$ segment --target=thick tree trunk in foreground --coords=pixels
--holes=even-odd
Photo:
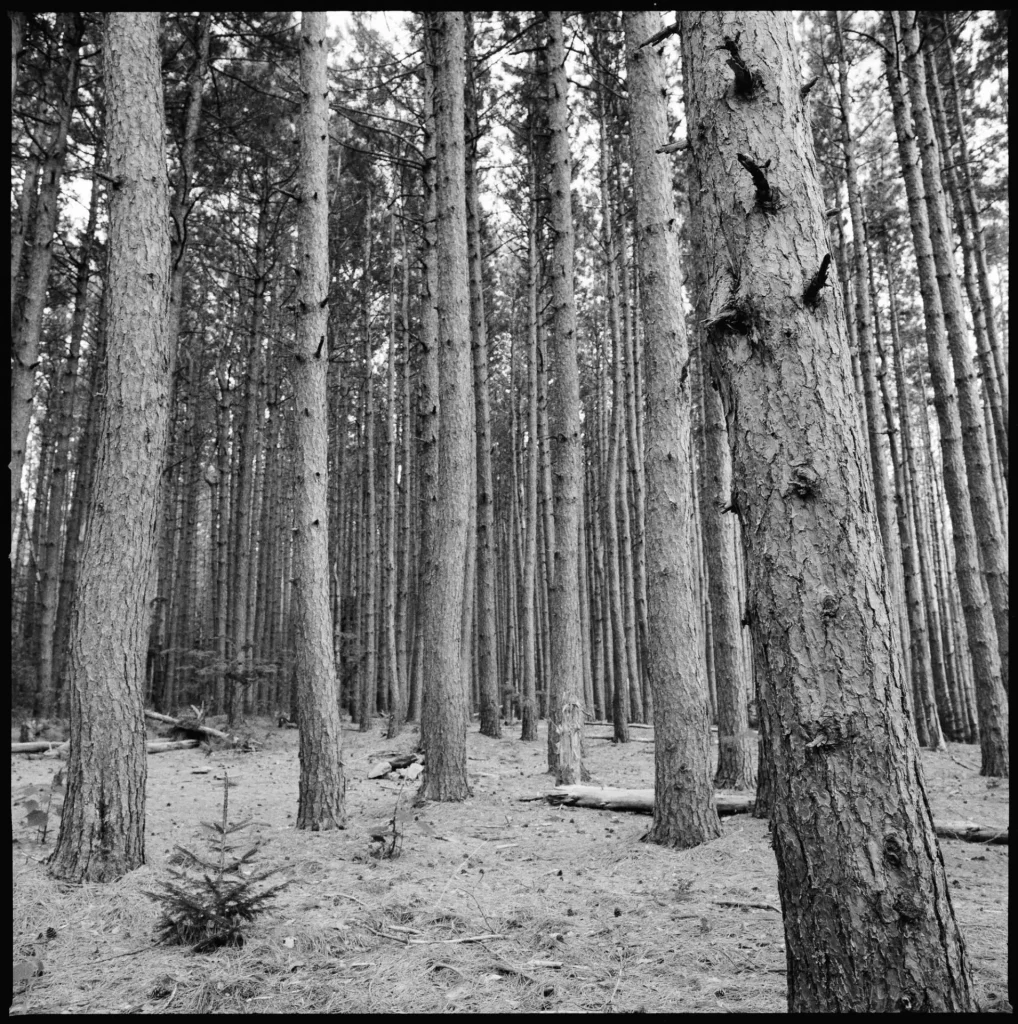
[[[434,51],[434,98],[436,142],[438,357],[439,361],[438,456],[435,532],[431,545],[430,584],[423,595],[423,699],[421,737],[426,766],[418,800],[459,801],[470,795],[466,772],[467,697],[463,689],[460,659],[472,462],[472,409],[464,175],[463,91],[464,79],[464,25],[462,12],[428,12],[426,28]]]
[[[170,368],[166,340],[169,306],[170,249],[158,13],[112,12],[107,17],[104,40],[104,69],[110,174],[116,183],[110,197],[106,398],[101,417],[94,488],[90,503],[70,637],[70,679],[71,742],[67,793],[51,869],[58,877],[75,881],[111,881],[144,864],[146,762],[143,693],[155,551],[157,501],[169,419]]]
[[[824,287],[829,261],[824,212],[789,13],[695,12],[681,15],[691,158],[692,232],[706,286],[697,299],[697,318],[706,325],[708,354],[725,406],[733,457],[734,496],[743,529],[764,729],[774,770],[772,824],[785,926],[789,1009],[795,1011],[967,1010],[975,1007],[961,935],[955,922],[907,705],[902,653],[887,596],[886,571],[866,465],[867,451],[856,410],[844,315],[838,290]]]
[[[300,141],[301,202],[298,208],[298,264],[300,269],[294,383],[296,483],[294,553],[296,660],[300,738],[300,767],[297,828],[318,831],[345,826],[345,789],[329,595],[327,523],[327,420],[326,379],[328,352],[326,340],[329,281],[327,234],[328,91],[326,66],[328,49],[325,12],[302,12],[300,43],[301,92]]]
[[[683,320],[676,217],[668,156],[656,152],[667,134],[665,77],[657,49],[640,45],[660,28],[660,17],[650,12],[626,12],[625,21],[633,181],[647,378],[646,383],[645,445],[647,580],[647,670],[652,686],[655,735],[655,814],[650,839],[660,844],[687,848],[720,836],[720,826],[712,801],[709,717],[707,682],[699,654],[703,648],[702,621],[694,592],[693,527],[690,421],[691,403],[688,347]]]

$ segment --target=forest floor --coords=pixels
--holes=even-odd
[[[380,859],[370,833],[384,830],[399,801],[409,808],[418,785],[366,778],[369,764],[415,749],[416,728],[387,741],[381,719],[371,732],[344,731],[348,822],[346,830],[314,833],[295,830],[298,773],[297,734],[260,719],[247,724],[259,751],[187,749],[149,755],[146,866],[109,885],[68,885],[49,878],[44,864],[54,842],[26,824],[19,796],[28,784],[48,785],[59,763],[12,754],[14,959],[39,958],[42,973],[18,984],[11,1013],[492,1012],[772,1012],[786,1009],[786,961],[775,864],[766,823],[745,814],[723,818],[723,837],[691,851],[674,851],[639,841],[650,825],[646,816],[519,801],[549,791],[544,722],[538,743],[522,744],[515,725],[499,741],[483,737],[472,723],[468,739],[471,800],[413,809],[397,859]],[[266,842],[256,866],[278,866],[290,884],[248,930],[245,945],[204,954],[153,943],[160,908],[143,894],[168,878],[167,860],[176,845],[203,852],[199,822],[220,821],[224,769],[238,786],[230,789],[229,819],[255,819],[245,832]],[[966,941],[978,997],[985,1009],[1008,1009],[1007,971],[1008,847],[941,840],[955,911]],[[1009,783],[979,777],[979,748],[951,744],[946,754],[923,753],[934,819],[1008,827]],[[587,740],[587,764],[596,781],[608,786],[647,788],[653,786],[653,745]],[[588,738],[611,730],[587,726]]]

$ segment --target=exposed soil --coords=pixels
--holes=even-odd
[[[28,825],[18,796],[28,784],[45,785],[60,765],[51,759],[11,756],[14,842],[14,958],[39,958],[43,973],[18,984],[12,1013],[241,1012],[784,1011],[785,953],[774,860],[766,823],[743,814],[724,819],[724,837],[692,851],[672,851],[641,842],[650,821],[643,815],[563,808],[517,799],[550,790],[544,738],[525,746],[516,737],[490,740],[472,728],[467,742],[473,798],[462,804],[428,804],[405,826],[400,857],[383,860],[371,838],[392,816],[398,800],[409,806],[418,785],[366,779],[368,766],[392,753],[410,753],[418,740],[415,729],[390,742],[378,729],[344,733],[349,821],[346,830],[313,834],[295,830],[298,769],[296,733],[260,719],[246,730],[262,748],[256,752],[180,750],[149,755],[147,865],[112,885],[70,886],[50,879],[43,863],[53,844]],[[246,945],[199,955],[181,947],[153,946],[153,930],[160,908],[143,894],[162,880],[175,845],[202,850],[199,822],[220,819],[224,768],[239,785],[230,790],[230,819],[255,818],[248,832],[267,841],[257,866],[279,865],[292,883],[248,930]],[[943,839],[941,845],[980,1000],[985,1009],[1008,1009],[1007,970],[1008,848]],[[1010,785],[978,776],[979,748],[953,745],[943,754],[923,753],[934,818],[1007,828]],[[587,766],[603,785],[640,788],[653,785],[653,744],[589,740]],[[590,737],[609,730],[587,727]]]

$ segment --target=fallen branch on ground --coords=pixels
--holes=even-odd
[[[27,753],[36,752],[32,750],[18,750],[17,747],[47,748],[42,751],[44,757],[63,758],[69,753],[70,741],[59,744],[12,744],[12,753]],[[156,753],[180,749],[193,748],[199,746],[199,741],[195,739],[188,740],[150,741],[146,743],[146,753]]]
[[[144,713],[146,718],[167,724],[191,732],[197,732],[223,741],[231,745],[237,745],[237,738],[208,726],[184,719],[179,719],[146,709]]]
[[[556,806],[572,806],[640,813],[653,813],[654,799],[653,789],[623,789],[577,785],[556,787],[551,793],[518,798],[522,801],[543,801]],[[934,828],[938,837],[991,844],[1008,845],[1008,829],[999,829],[967,823],[951,822],[935,823]],[[718,815],[752,812],[755,803],[754,797],[726,794],[714,794]]]

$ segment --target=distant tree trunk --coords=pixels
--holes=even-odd
[[[403,726],[405,681],[401,677],[401,666],[397,651],[396,603],[397,575],[396,557],[397,503],[396,469],[397,463],[395,359],[397,344],[396,317],[396,262],[395,233],[396,215],[394,209],[390,214],[389,250],[390,268],[389,294],[390,316],[386,374],[386,489],[384,538],[385,550],[383,565],[383,595],[384,675],[389,697],[389,718],[386,735],[391,738],[398,735]]]
[[[58,199],[67,146],[66,141],[78,90],[79,49],[84,29],[83,18],[78,12],[64,12],[59,15],[63,61],[58,74],[59,94],[56,106],[56,122],[45,151],[41,182],[36,208],[34,238],[31,263],[27,275],[23,304],[14,316],[11,398],[11,457],[10,468],[12,541],[17,533],[18,502],[28,433],[33,411],[33,395],[39,355],[39,344],[53,249],[53,239],[59,214]]]
[[[521,740],[532,741],[537,739],[537,713],[536,690],[537,669],[536,638],[537,621],[536,610],[537,519],[538,511],[538,388],[537,293],[538,289],[536,160],[532,144],[529,149],[530,198],[528,220],[527,303],[527,356],[528,362],[525,473],[524,551],[522,569],[521,622],[522,663]]]
[[[981,309],[984,316],[991,363],[983,363],[984,375],[994,377],[997,391],[999,395],[1002,436],[1006,444],[1008,428],[1009,382],[1002,353],[995,306],[991,292],[986,257],[986,247],[967,139],[967,124],[962,110],[953,45],[943,12],[940,16],[944,22],[944,47],[940,50],[942,66],[946,68],[950,111],[953,117],[953,135],[958,147],[958,166],[961,178],[964,210],[970,230]],[[1007,451],[1005,446],[1001,453],[1006,475]]]
[[[434,551],[438,527],[439,369],[437,295],[438,256],[436,238],[437,207],[436,184],[435,88],[434,71],[436,58],[434,34],[426,27],[424,33],[424,158],[423,184],[425,199],[425,216],[422,232],[423,254],[420,355],[418,381],[418,447],[420,527],[419,532],[417,600],[416,605],[417,624],[411,658],[411,679],[410,720],[420,720],[423,695],[424,629],[429,628],[435,561]]]
[[[975,252],[968,207],[962,194],[957,156],[954,152],[946,115],[943,92],[938,74],[935,50],[943,47],[945,42],[926,18],[923,41],[927,70],[926,81],[932,118],[942,161],[941,170],[947,193],[951,198],[952,219],[959,240],[963,258],[963,280],[974,332],[985,407],[992,423],[987,433],[991,464],[994,468],[1000,465],[1006,480],[1008,468],[1008,443],[1005,414],[989,336],[988,318],[993,319],[992,297],[987,293],[985,298],[990,299],[990,305],[986,307],[977,281]]]
[[[655,734],[655,781],[654,822],[649,838],[658,844],[686,848],[717,838],[722,832],[713,799],[707,683],[699,655],[703,647],[702,622],[694,593],[690,421],[689,355],[681,304],[677,218],[672,195],[672,176],[668,156],[655,152],[667,134],[667,88],[660,54],[653,48],[640,45],[660,29],[660,17],[654,12],[628,12],[624,15],[630,112],[630,133],[647,375],[645,429],[647,547],[650,565],[647,580],[648,618],[647,672],[652,684]]]
[[[645,723],[644,689],[637,635],[636,587],[630,486],[632,469],[630,453],[633,449],[629,435],[628,401],[631,385],[628,352],[632,344],[632,325],[625,216],[623,212],[617,159],[613,156],[616,173],[611,177],[615,186],[613,200],[618,208],[615,235],[621,269],[619,295],[620,330],[618,351],[621,364],[620,376],[621,386],[616,399],[622,404],[622,424],[619,442],[619,497],[618,501],[620,576],[626,659],[629,681],[630,721]]]
[[[375,710],[377,677],[376,566],[378,558],[376,508],[374,396],[372,363],[371,316],[372,193],[369,186],[365,200],[362,314],[364,379],[362,396],[363,426],[362,471],[361,475],[363,488],[362,517],[365,542],[361,549],[364,588],[359,597],[364,653],[360,676],[361,683],[358,704],[358,720],[361,731],[368,731]]]
[[[73,882],[114,880],[144,863],[146,759],[143,695],[159,480],[167,438],[170,367],[165,348],[169,299],[170,251],[158,13],[112,12],[106,16],[103,59],[110,176],[118,183],[109,196],[109,309],[107,351],[107,392],[100,426],[98,455],[70,637],[70,689],[71,735],[67,790],[51,872]]]
[[[326,343],[329,292],[327,175],[329,109],[328,105],[326,13],[302,12],[300,39],[301,108],[299,126],[299,160],[301,201],[298,207],[298,260],[299,268],[297,334],[293,367],[296,483],[294,545],[294,580],[300,764],[297,828],[314,831],[341,828],[345,823],[345,783],[328,588],[327,496],[328,492],[326,390],[328,351]]]
[[[411,364],[410,303],[409,298],[410,260],[404,219],[401,226],[402,262],[401,323],[402,350],[400,399],[401,405],[401,457],[399,533],[399,574],[396,613],[397,671],[401,692],[400,725],[406,721],[409,705],[409,664],[412,645],[412,618],[410,614],[411,573],[414,562],[411,531],[412,517],[413,478],[416,474],[413,463],[413,433],[411,413]]]
[[[896,624],[901,632],[903,650],[908,651],[910,642],[899,580],[901,558],[884,453],[884,439],[887,429],[878,395],[878,373],[874,347],[874,326],[868,286],[869,264],[861,190],[857,174],[855,140],[853,132],[853,108],[849,82],[849,70],[842,36],[840,11],[831,11],[830,17],[837,48],[838,96],[846,186],[848,196],[853,240],[851,269],[855,298],[854,318],[859,354],[859,372],[862,385],[869,454],[877,512],[887,569],[886,581]]]
[[[652,684],[648,680],[646,666],[648,647],[646,542],[645,473],[644,449],[642,444],[644,407],[642,389],[638,383],[640,370],[636,357],[640,318],[638,311],[632,316],[626,316],[623,334],[623,349],[626,410],[626,437],[632,500],[630,523],[632,578],[631,588],[635,624],[633,649],[636,656],[638,686],[643,712],[642,721],[652,712]],[[628,261],[623,260],[622,288],[624,296],[630,294]],[[634,243],[634,262],[639,263],[638,239]],[[632,293],[635,300],[637,290],[634,286]],[[619,159],[617,167],[623,162]]]
[[[109,276],[103,287],[97,314],[97,324],[88,366],[88,404],[80,428],[80,435],[74,460],[77,469],[74,486],[74,493],[68,515],[61,573],[58,608],[54,629],[54,673],[56,688],[56,706],[61,717],[69,717],[68,682],[69,633],[72,616],[71,610],[77,585],[79,561],[87,509],[91,501],[91,494],[98,449],[99,422],[105,393],[106,309]]]
[[[225,354],[220,353],[215,371],[218,383],[218,395],[216,411],[216,470],[214,484],[215,545],[213,563],[214,590],[213,597],[213,627],[215,642],[215,665],[213,706],[216,713],[223,713],[226,706],[225,673],[228,657],[229,587],[230,578],[229,565],[230,511],[231,502],[229,429],[231,394],[228,383]]]
[[[250,317],[247,335],[247,358],[242,415],[234,447],[236,465],[231,515],[230,638],[232,642],[227,677],[229,719],[248,710],[247,686],[251,657],[250,634],[250,610],[255,459],[260,425],[259,379],[262,360],[262,338],[267,280],[266,259],[270,221],[270,189],[266,170],[258,197],[258,216],[254,249],[252,256],[252,293],[250,299]]]
[[[18,202],[17,213],[12,217],[10,279],[10,324],[13,338],[19,295],[19,286],[23,284],[22,275],[26,238],[33,220],[33,211],[37,203],[37,185],[42,162],[42,157],[36,145],[31,145],[25,162],[21,193]]]
[[[774,772],[771,820],[785,928],[789,1010],[796,1011],[970,1010],[976,1004],[926,796],[913,727],[908,713],[903,658],[882,578],[886,572],[865,459],[865,443],[856,409],[844,314],[838,289],[823,288],[828,264],[825,218],[810,129],[802,100],[791,13],[680,12],[691,157],[692,235],[705,284],[695,313],[707,330],[708,355],[724,403],[733,458],[734,496],[743,528],[762,704]]]
[[[82,237],[75,279],[75,296],[67,352],[59,372],[58,397],[54,414],[55,446],[52,465],[47,529],[40,556],[40,593],[41,605],[39,671],[39,711],[44,717],[52,714],[57,692],[57,654],[54,644],[56,634],[63,561],[61,547],[61,534],[70,542],[69,532],[65,528],[70,517],[70,510],[65,511],[69,470],[71,466],[71,438],[74,422],[81,348],[88,308],[88,294],[98,208],[99,190],[94,172],[88,218]],[[94,171],[101,166],[103,152],[101,143],[95,148]]]
[[[756,739],[749,731],[748,708],[750,678],[743,655],[732,501],[731,460],[723,408],[717,389],[709,380],[707,372],[700,372],[704,412],[704,482],[701,517],[710,602],[719,748],[717,770],[714,781],[716,788],[753,789],[756,784]]]
[[[879,318],[874,317],[874,349],[885,371],[880,374],[880,388],[892,457],[895,494],[894,498],[898,537],[900,545],[911,651],[910,666],[915,703],[914,712],[920,743],[932,749],[944,750],[944,740],[937,712],[937,700],[934,695],[933,667],[926,610],[922,590],[916,533],[906,492],[910,469],[904,449],[911,436],[911,424],[903,421],[900,442],[895,422],[894,409],[889,384],[892,375],[891,358],[883,341]],[[873,310],[879,308],[872,258],[867,260],[867,273]]]
[[[12,90],[11,94],[12,108],[12,114],[14,107],[14,99],[16,94],[18,74],[18,58],[23,46],[26,23],[25,12],[15,11],[8,11],[11,36],[12,68]]]
[[[460,657],[470,490],[472,402],[463,147],[464,25],[462,12],[427,12],[425,25],[433,47],[436,160],[437,236],[437,292],[439,372],[439,430],[436,517],[425,590],[423,632],[424,703],[421,720],[421,740],[425,758],[425,770],[418,800],[460,801],[470,795],[466,771],[467,698],[463,690]]]
[[[617,742],[627,742],[630,716],[630,683],[623,615],[618,518],[619,462],[624,420],[623,378],[621,329],[619,321],[618,278],[616,264],[618,254],[609,189],[609,164],[607,115],[604,108],[604,85],[597,89],[600,131],[600,183],[604,242],[607,261],[608,316],[613,358],[612,407],[601,507],[604,539],[610,631],[611,638],[613,687],[612,702],[614,737]]]
[[[492,468],[487,334],[483,290],[483,268],[476,160],[479,129],[477,122],[477,102],[474,69],[472,14],[465,11],[467,35],[467,91],[465,114],[468,138],[466,173],[467,223],[469,258],[470,309],[476,428],[477,533],[476,540],[476,638],[481,734],[498,738],[501,734],[495,652],[494,503]]]
[[[1007,775],[1009,759],[1007,699],[1001,679],[1006,678],[1001,655],[1006,649],[1007,625],[997,614],[1000,605],[1007,609],[1006,589],[1001,593],[1000,582],[1007,579],[1006,565],[999,565],[999,541],[992,489],[984,496],[970,491],[973,483],[986,478],[986,445],[981,423],[975,425],[978,437],[967,434],[975,415],[970,379],[961,393],[956,389],[959,373],[971,375],[971,363],[962,348],[966,341],[957,305],[953,305],[950,349],[943,297],[956,298],[957,281],[951,289],[951,274],[943,250],[945,232],[941,207],[935,200],[930,218],[929,191],[937,192],[931,169],[924,166],[922,181],[919,172],[920,161],[903,74],[894,57],[899,41],[899,16],[893,12],[886,15],[888,50],[886,77],[889,84],[925,314],[927,352],[939,426],[944,468],[944,485],[951,514],[957,577],[977,689],[983,775]],[[936,223],[941,246],[934,246],[930,228]],[[905,34],[905,45],[917,43],[914,31]],[[998,597],[996,602],[987,601],[987,589]],[[984,559],[985,574],[980,571],[980,554]],[[997,634],[1003,624],[1003,639]]]
[[[949,225],[941,172],[942,164],[928,98],[926,66],[916,22],[916,13],[911,11],[902,23],[902,41],[907,53],[905,67],[912,104],[913,119],[922,157],[922,172],[936,275],[958,390],[958,404],[963,428],[962,439],[973,506],[973,518],[982,561],[984,577],[995,621],[1002,679],[1009,678],[1009,575],[1006,543],[997,512],[998,492],[993,480],[989,439],[986,431],[980,387],[971,354],[971,341],[966,324],[954,257],[954,242]]]

